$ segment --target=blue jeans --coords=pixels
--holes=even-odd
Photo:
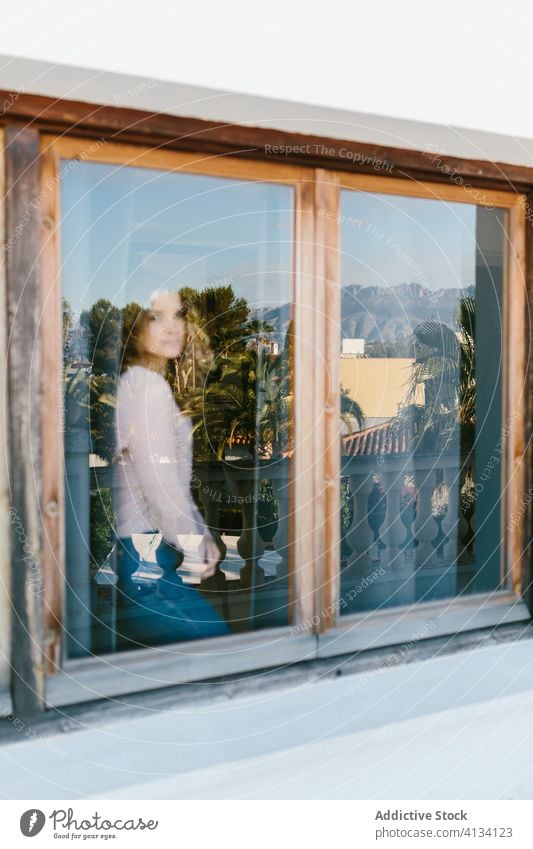
[[[195,587],[185,584],[176,570],[183,560],[183,552],[162,539],[155,552],[158,565],[163,569],[163,575],[155,581],[136,580],[131,577],[139,567],[141,559],[131,537],[118,538],[117,587],[117,629],[119,638],[139,646],[161,644],[224,635],[230,633],[229,627],[212,606]]]

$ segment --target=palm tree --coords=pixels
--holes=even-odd
[[[361,429],[364,427],[364,413],[359,403],[352,399],[349,394],[349,390],[341,386],[341,418],[343,422],[347,427],[350,434],[352,431],[352,424],[354,418]]]
[[[196,393],[190,397],[185,409],[194,421],[193,432],[198,434],[203,450],[201,454],[214,455],[219,459],[223,459],[226,447],[230,447],[239,437],[249,443],[251,454],[255,453],[257,422],[256,402],[257,396],[257,352],[248,350],[230,357],[219,358],[217,365],[217,379],[206,383],[202,391]]]
[[[264,451],[269,450],[275,457],[284,454],[292,454],[293,447],[293,323],[291,320],[286,333],[284,348],[278,357],[270,357],[263,350],[259,374],[260,376],[259,415],[262,445]]]
[[[290,441],[291,404],[290,377],[285,371],[286,356],[273,358],[263,350],[250,348],[233,356],[219,359],[217,380],[206,382],[202,391],[190,395],[185,410],[194,421],[193,430],[202,444],[201,453],[222,459],[226,448],[231,448],[236,441],[246,444],[251,456],[258,454],[263,456],[283,449]]]
[[[417,433],[415,447],[431,451],[443,451],[450,447],[455,437],[460,439],[463,449],[470,450],[474,444],[476,393],[475,368],[475,301],[471,296],[460,300],[457,316],[458,331],[454,331],[451,327],[433,319],[425,321],[414,329],[415,358],[408,396],[408,403],[404,414],[415,419]],[[424,391],[424,401],[422,405],[415,403],[421,386]]]
[[[197,290],[187,286],[180,289],[180,296],[183,303],[187,304],[189,315],[194,315],[196,328],[200,328],[203,333],[207,334],[214,357],[227,356],[238,351],[244,351],[249,335],[249,319],[250,309],[245,298],[236,296],[231,286],[218,286]]]
[[[263,456],[289,454],[293,452],[293,381],[292,322],[288,328],[284,347],[279,355],[273,356],[259,346],[218,358],[216,373],[208,376],[203,387],[195,393],[190,393],[184,409],[193,418],[198,454],[223,458],[226,447],[230,447],[238,438],[247,445],[251,455],[258,454]],[[341,389],[341,417],[351,432],[354,418],[361,428],[364,423],[364,414],[359,404],[349,396],[348,390]]]

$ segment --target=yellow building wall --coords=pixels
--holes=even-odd
[[[384,358],[340,357],[340,376],[341,386],[348,391],[351,398],[361,406],[365,418],[391,418],[397,414],[399,403],[405,403],[412,374],[413,358]],[[423,392],[421,387],[421,392],[417,394],[417,403],[422,403]]]

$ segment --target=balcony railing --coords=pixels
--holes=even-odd
[[[374,608],[395,604],[410,604],[417,600],[451,597],[461,592],[474,590],[473,527],[475,502],[468,500],[472,471],[473,457],[440,454],[342,458],[343,481],[348,492],[347,502],[350,521],[344,523],[341,549],[342,577],[341,588],[346,589],[367,579],[364,592],[358,600],[360,608]],[[351,604],[350,609],[357,609],[358,604]]]
[[[420,456],[342,457],[342,479],[345,492],[341,506],[341,596],[350,594],[350,605],[341,605],[341,612],[412,603],[418,600],[451,597],[462,591],[473,590],[473,511],[461,509],[461,493],[471,468],[472,458],[441,454]],[[290,458],[270,460],[205,461],[193,464],[192,484],[203,507],[205,519],[219,545],[222,557],[214,575],[198,586],[236,632],[288,623],[290,552],[289,527],[290,510]],[[106,629],[112,634],[113,552],[105,564],[91,564],[87,543],[91,533],[88,520],[84,531],[79,523],[72,537],[70,551],[78,550],[78,556],[68,558],[71,614],[69,618],[76,630],[75,640],[89,647],[95,618],[103,620]],[[90,492],[97,498],[102,490],[113,488],[113,466],[103,465],[88,467],[86,451],[68,452],[68,466],[73,479],[69,489],[74,496]],[[277,505],[277,527],[271,539],[257,526],[261,481],[269,481]],[[230,509],[237,512],[234,531],[224,528],[223,516]],[[100,587],[95,589],[96,570],[100,571]],[[360,593],[350,593],[353,587],[365,587]],[[101,579],[104,568],[109,573],[106,582]],[[88,516],[87,494],[83,507]],[[227,558],[230,543],[232,558]],[[107,596],[109,604],[100,603]]]

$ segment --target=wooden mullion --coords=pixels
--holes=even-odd
[[[41,277],[42,283],[40,295],[42,314],[41,334],[42,344],[42,438],[47,450],[43,452],[42,477],[44,605],[44,650],[46,671],[49,676],[57,671],[61,663],[64,616],[64,595],[66,578],[64,525],[65,521],[63,428],[63,413],[62,295],[59,262],[60,203],[59,158],[54,150],[45,148],[41,155],[41,212],[42,216],[41,245]]]
[[[314,236],[314,181],[299,181],[296,189],[294,319],[294,405],[294,447],[293,550],[295,601],[294,624],[307,633],[313,631],[316,606],[316,578],[315,571],[317,518],[320,512],[320,502],[315,491],[315,476],[317,459],[315,453],[314,430],[319,400],[316,377],[315,325]]]
[[[315,320],[320,328],[319,371],[321,378],[319,403],[320,415],[315,432],[320,467],[317,471],[317,486],[321,491],[321,516],[317,518],[317,526],[321,532],[317,541],[318,552],[317,575],[319,607],[317,614],[319,618],[318,631],[322,632],[335,624],[338,610],[340,583],[340,445],[339,435],[340,415],[340,392],[339,359],[341,342],[340,319],[340,190],[335,174],[319,169],[316,174],[315,195],[315,283],[320,299]]]
[[[326,314],[327,296],[324,270],[326,249],[321,237],[320,205],[321,201],[319,190],[321,171],[315,173],[313,200],[312,273],[313,301],[312,330],[312,361],[309,365],[308,374],[312,381],[312,427],[311,440],[313,447],[313,485],[309,495],[312,499],[313,521],[313,570],[314,594],[313,630],[318,633],[322,630],[322,623],[324,604],[324,560],[326,549],[326,505],[327,499],[325,473],[325,416],[327,354],[326,343]]]
[[[506,392],[504,419],[505,429],[501,435],[507,439],[507,472],[505,476],[505,500],[507,504],[507,520],[502,530],[505,540],[506,564],[510,573],[510,589],[518,595],[522,592],[524,557],[523,521],[519,518],[526,493],[524,459],[526,453],[525,434],[525,398],[526,386],[525,341],[523,333],[516,332],[523,322],[526,289],[525,273],[526,236],[524,198],[520,199],[509,212],[509,237],[506,251],[508,258],[508,278],[506,282],[507,294],[505,300],[507,316],[504,337],[504,369]]]
[[[40,309],[38,270],[39,244],[39,135],[37,130],[11,125],[5,129],[5,176],[6,232],[5,257],[7,322],[7,391],[8,395],[9,483],[11,505],[12,625],[11,687],[14,710],[20,716],[29,716],[43,708],[44,686],[44,668],[42,662],[42,537],[40,507],[41,491],[41,401],[40,397],[41,355],[39,335]]]
[[[307,631],[322,632],[335,623],[339,596],[340,498],[339,466],[340,462],[339,430],[340,412],[338,364],[340,344],[339,217],[339,190],[335,176],[318,169],[312,182],[300,183],[296,233],[296,247],[299,265],[295,302],[296,321],[295,344],[295,475],[297,499],[295,503],[295,558],[298,594],[297,623]]]
[[[525,284],[525,261],[526,243],[524,199],[523,196],[509,212],[508,237],[506,247],[507,265],[507,278],[505,282],[504,333],[504,402],[502,438],[506,440],[506,456],[503,500],[504,504],[502,534],[504,540],[505,566],[509,573],[509,589],[518,595],[522,592],[524,561],[524,547],[522,514],[525,495],[525,476],[524,459],[526,451],[524,436],[525,431],[526,375],[524,334],[516,332],[523,322],[526,289]]]

